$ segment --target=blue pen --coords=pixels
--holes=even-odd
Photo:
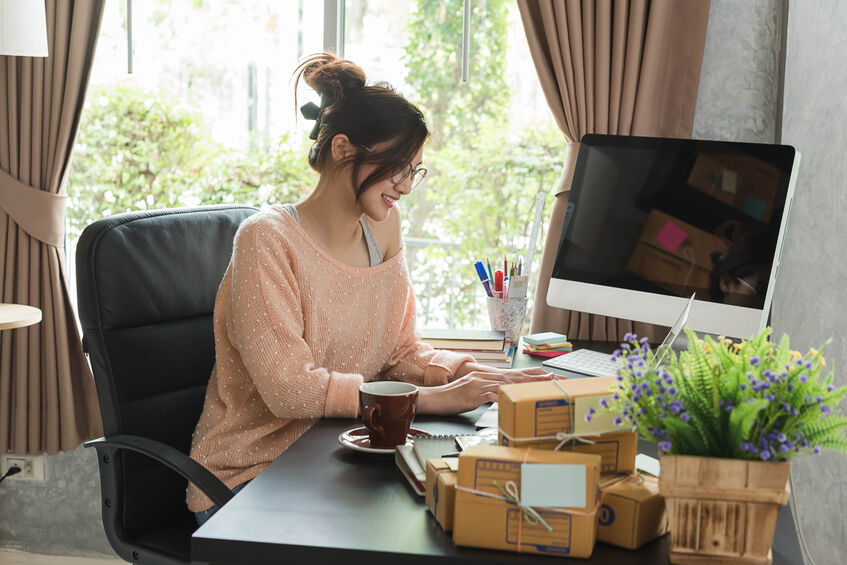
[[[475,268],[488,296],[493,297],[494,296],[491,288],[490,280],[487,273],[485,268],[480,260],[476,260],[474,263]]]

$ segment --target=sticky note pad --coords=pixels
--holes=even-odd
[[[746,196],[741,206],[741,210],[752,217],[760,221],[762,220],[767,207],[765,202],[751,196]]]
[[[668,220],[658,233],[656,236],[656,240],[663,246],[672,252],[676,252],[680,246],[688,236],[685,231],[670,220]]]
[[[535,507],[586,507],[586,466],[574,464],[531,464],[527,463],[521,465],[521,487],[520,494],[522,504]]]
[[[738,173],[735,171],[727,170],[723,170],[721,176],[721,189],[726,192],[733,194],[737,193],[737,189]]]

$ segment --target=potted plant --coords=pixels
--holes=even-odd
[[[806,354],[791,350],[787,335],[777,344],[770,342],[771,328],[766,328],[757,336],[736,343],[724,338],[699,338],[688,329],[689,347],[677,356],[671,350],[658,367],[647,341],[629,333],[613,357],[618,366],[617,384],[610,400],[602,405],[620,414],[615,423],[635,428],[642,437],[657,442],[661,461],[660,492],[665,496],[669,518],[671,563],[708,563],[712,562],[771,563],[770,549],[780,506],[788,501],[790,460],[801,455],[818,454],[825,450],[847,451],[847,418],[841,415],[838,405],[847,393],[847,387],[835,388],[831,370],[824,376],[826,363],[821,350],[810,349]]]

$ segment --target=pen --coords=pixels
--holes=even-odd
[[[460,454],[460,452],[455,452],[451,453],[443,454],[441,456],[442,458],[447,457],[458,457]]]
[[[491,284],[485,269],[480,259],[474,262],[474,266],[488,296],[490,297],[494,297],[494,295],[491,288]]]

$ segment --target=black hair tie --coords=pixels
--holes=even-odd
[[[317,139],[321,123],[320,119],[322,111],[322,108],[317,105],[313,102],[309,102],[300,108],[301,114],[308,120],[313,120],[316,122],[312,130],[309,135],[309,138],[313,140]]]

